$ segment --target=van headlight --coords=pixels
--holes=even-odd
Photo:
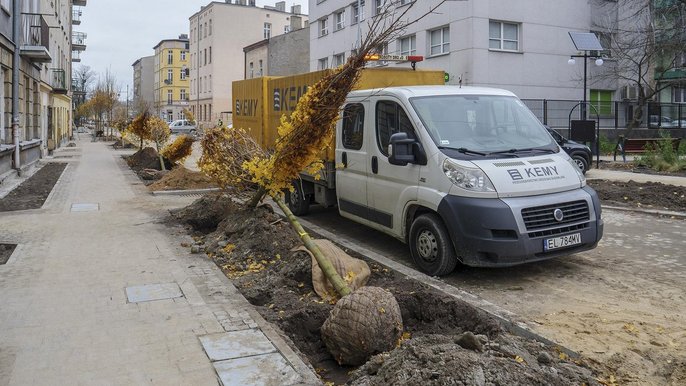
[[[461,188],[472,191],[481,192],[495,192],[495,188],[490,180],[482,170],[478,168],[470,168],[459,165],[450,159],[446,159],[443,163],[443,171],[452,183]]]
[[[586,178],[585,176],[579,168],[575,161],[570,157],[567,157],[567,161],[571,164],[572,168],[576,171],[579,178],[582,186],[586,186]]]

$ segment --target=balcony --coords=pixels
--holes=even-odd
[[[84,87],[82,86],[77,78],[72,78],[72,84],[71,84],[73,95],[86,95],[86,92]]]
[[[686,66],[681,68],[674,68],[663,72],[658,69],[655,72],[654,80],[665,80],[686,79]]]
[[[52,88],[54,93],[61,94],[67,94],[68,90],[66,79],[65,70],[53,68],[54,69],[50,69],[50,84]]]
[[[72,51],[72,56],[71,61],[74,62],[81,62],[80,53],[80,51]]]
[[[80,25],[81,23],[80,18],[82,15],[82,11],[78,10],[73,10],[72,13],[72,25]]]
[[[20,55],[35,63],[47,63],[52,61],[49,51],[49,28],[45,19],[40,14],[21,14],[21,27],[22,33],[20,45]]]
[[[85,51],[86,47],[85,40],[87,38],[87,34],[82,32],[72,32],[72,50],[75,51]]]
[[[86,6],[87,4],[87,0],[73,0],[72,2],[74,6]]]

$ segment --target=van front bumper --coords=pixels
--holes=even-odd
[[[589,187],[572,191],[528,197],[493,199],[486,199],[463,197],[449,195],[445,196],[439,205],[438,210],[450,234],[457,255],[463,264],[470,266],[485,267],[502,267],[549,259],[592,249],[597,245],[603,234],[603,224],[599,199],[595,191]],[[584,200],[588,206],[588,217],[582,220],[550,224],[542,228],[533,229],[523,218],[522,210],[543,208],[552,211],[569,203],[581,203]],[[544,250],[544,239],[580,233],[581,243],[573,246],[555,249],[548,251]]]

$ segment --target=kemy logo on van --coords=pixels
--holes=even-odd
[[[533,167],[514,169],[508,169],[507,172],[510,176],[514,184],[515,183],[522,183],[537,182],[565,178],[558,171],[557,166],[541,166],[539,167]]]

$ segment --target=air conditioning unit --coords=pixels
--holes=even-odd
[[[638,87],[634,85],[625,85],[621,90],[621,98],[624,100],[637,100],[638,98]]]

